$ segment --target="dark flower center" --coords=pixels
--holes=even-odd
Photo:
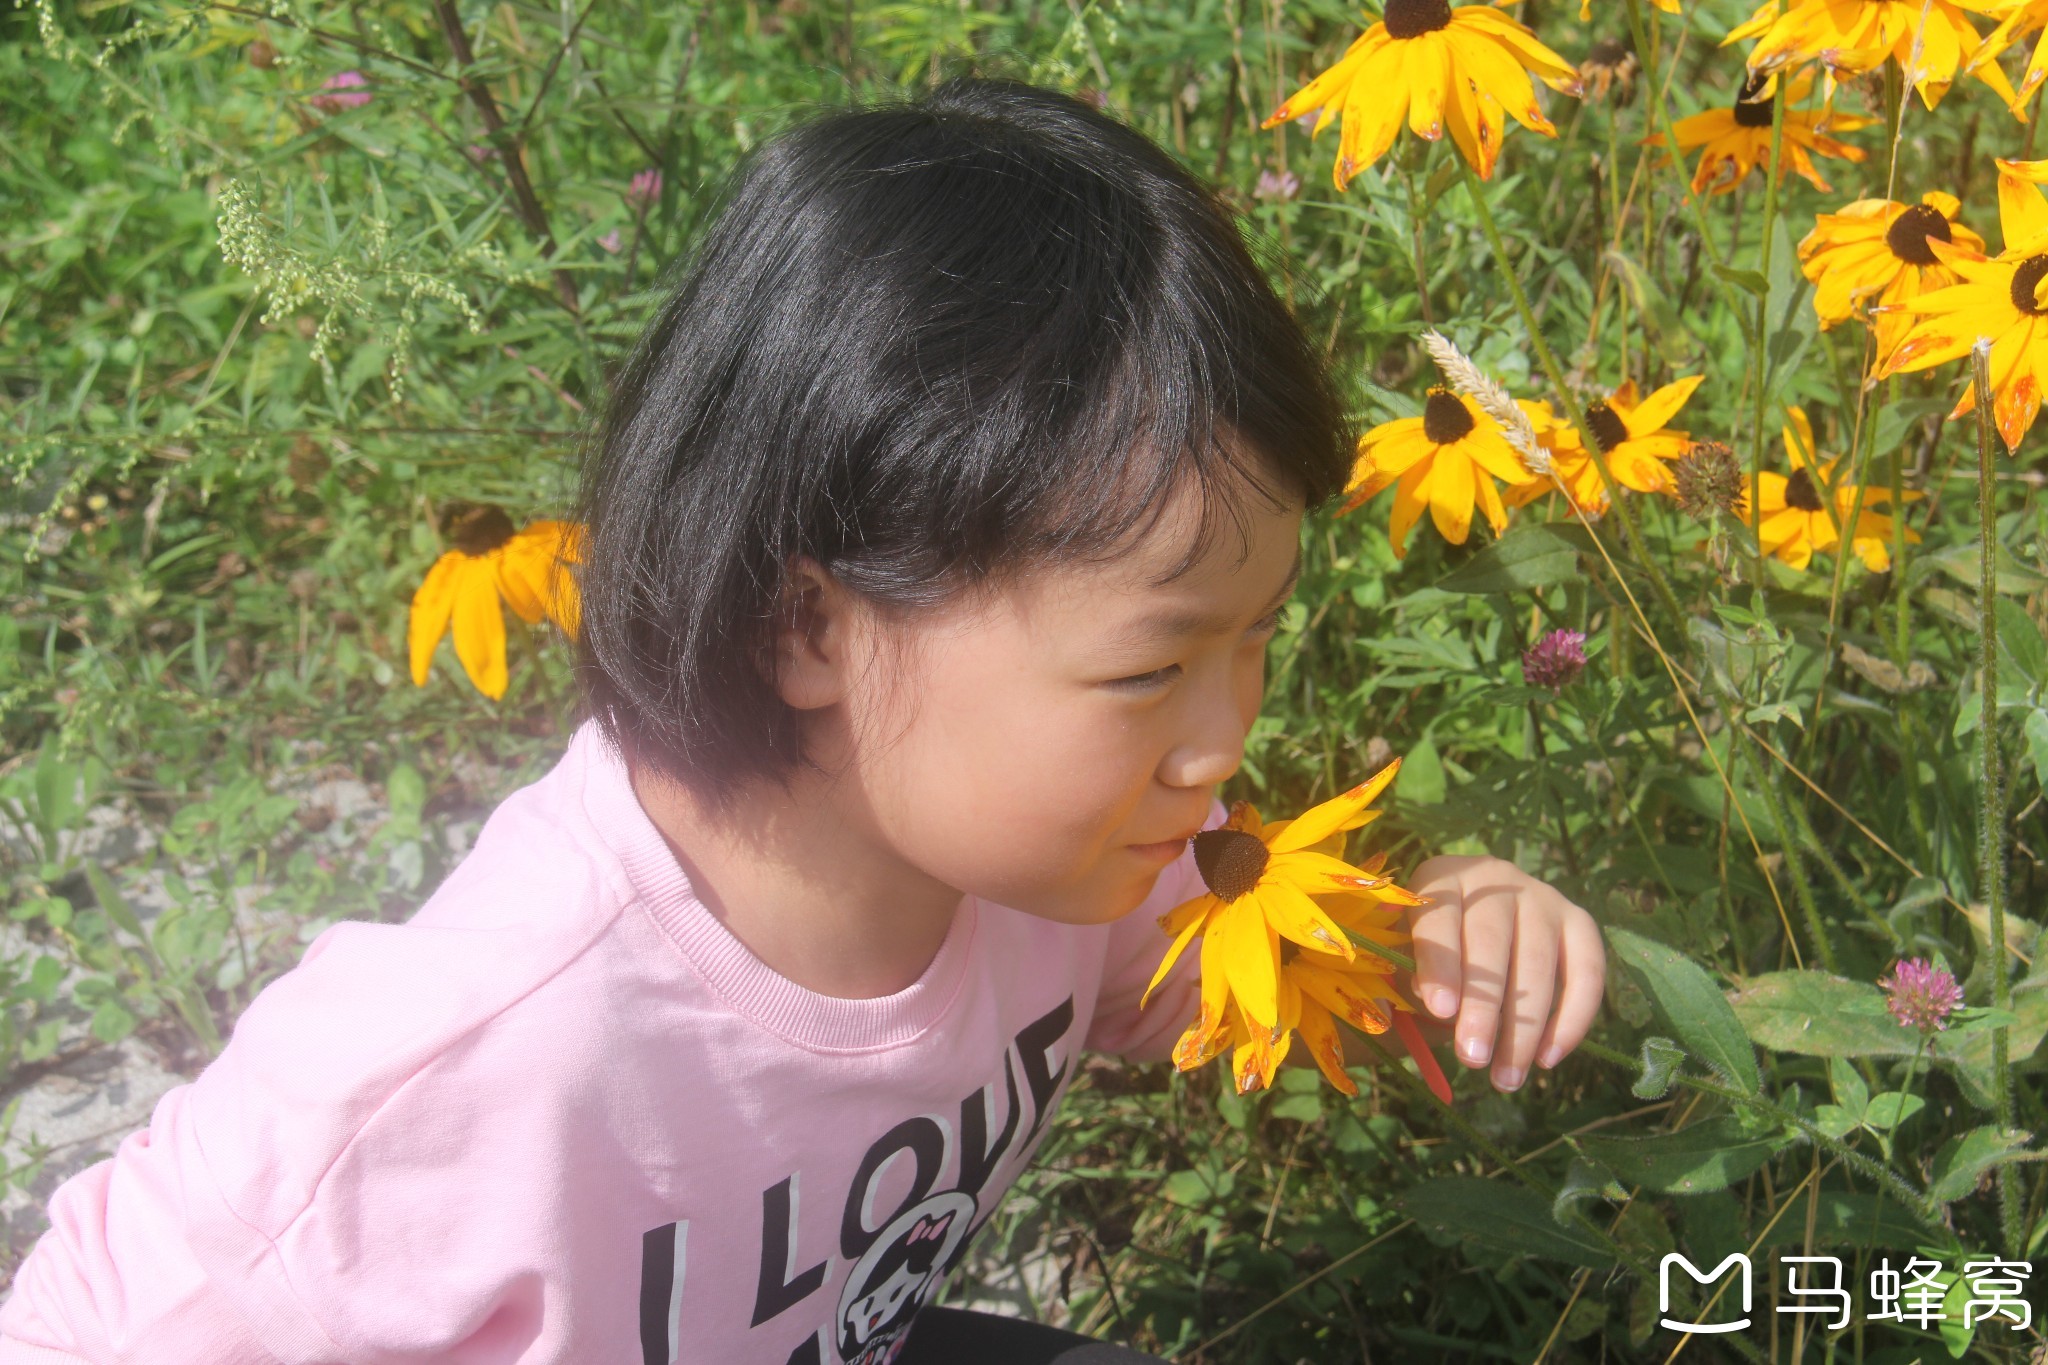
[[[1611,452],[1616,446],[1630,439],[1628,429],[1620,417],[1603,400],[1597,400],[1586,409],[1588,424],[1603,453]]]
[[[1470,434],[1475,424],[1465,404],[1456,396],[1444,388],[1436,387],[1429,390],[1424,411],[1424,434],[1431,443],[1441,445],[1452,443]]]
[[[2048,308],[2044,308],[2036,302],[2036,290],[2044,276],[2048,276],[2048,255],[2035,255],[2024,260],[2015,272],[2010,285],[2010,297],[2013,304],[2021,313],[2036,316],[2048,314]]]
[[[1808,471],[1804,468],[1798,468],[1788,477],[1784,497],[1787,506],[1811,513],[1823,511],[1823,504],[1818,491]]]
[[[1257,837],[1241,830],[1218,829],[1202,831],[1193,836],[1194,859],[1203,881],[1210,891],[1226,902],[1237,900],[1255,886],[1267,865],[1269,854],[1265,844]]]
[[[516,530],[506,513],[498,507],[483,505],[465,505],[449,513],[444,523],[444,532],[459,550],[471,556],[481,556],[500,547],[512,538]]]
[[[1740,126],[1754,128],[1769,128],[1772,123],[1773,100],[1759,98],[1764,87],[1764,80],[1754,75],[1747,77],[1733,107],[1734,120]]]
[[[1939,210],[1927,205],[1916,205],[1909,208],[1896,219],[1886,232],[1886,245],[1899,260],[1918,266],[1931,266],[1939,263],[1927,243],[1931,239],[1947,242],[1953,240],[1949,222]]]
[[[1383,17],[1390,36],[1397,39],[1412,39],[1427,33],[1448,27],[1451,21],[1451,8],[1448,0],[1387,0]]]

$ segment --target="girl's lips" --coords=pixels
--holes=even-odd
[[[1170,863],[1188,847],[1188,838],[1177,839],[1152,843],[1126,845],[1142,857],[1166,863]]]

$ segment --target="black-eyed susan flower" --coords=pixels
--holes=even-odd
[[[1997,70],[1996,60],[2009,48],[2028,35],[2048,28],[2048,0],[2022,0],[2004,13],[1998,25],[1985,37],[1967,68],[1971,74],[1978,74],[1983,67]],[[2020,85],[2008,103],[2016,115],[2021,114],[2021,106],[2039,90],[2048,77],[2048,38],[2037,42]]]
[[[1877,346],[1875,363],[1882,365],[1904,336],[1911,318],[1899,305],[1930,290],[1958,283],[1960,277],[1935,257],[1930,241],[1953,242],[1981,255],[1984,240],[1956,220],[1961,204],[1954,196],[1938,191],[1925,194],[1917,205],[1881,199],[1858,199],[1832,214],[1817,214],[1815,228],[1798,244],[1803,275],[1815,285],[1814,304],[1823,330],[1856,316],[1872,324]]]
[[[1176,1066],[1190,1070],[1231,1049],[1237,1088],[1242,1093],[1267,1086],[1298,1031],[1331,1084],[1353,1094],[1334,1020],[1341,1018],[1370,1033],[1382,1032],[1410,1006],[1390,984],[1393,960],[1353,946],[1365,941],[1396,952],[1410,943],[1409,931],[1398,922],[1403,907],[1425,903],[1382,874],[1383,854],[1358,867],[1341,860],[1347,833],[1379,817],[1369,806],[1399,773],[1397,758],[1367,781],[1293,819],[1264,824],[1250,803],[1237,802],[1224,826],[1194,836],[1195,860],[1206,890],[1159,919],[1171,941],[1140,1007],[1195,938],[1201,937],[1199,1014],[1175,1046]],[[1450,1093],[1411,1020],[1399,1032],[1446,1103]]]
[[[1378,1034],[1389,1029],[1393,1011],[1412,1009],[1390,983],[1395,963],[1371,953],[1355,953],[1351,959],[1282,939],[1275,965],[1277,1022],[1269,1029],[1256,1024],[1235,995],[1224,993],[1217,1016],[1206,1011],[1181,1035],[1172,1055],[1179,1070],[1193,1070],[1230,1049],[1235,1086],[1241,1094],[1269,1086],[1274,1072],[1287,1056],[1297,1033],[1331,1085],[1347,1094],[1356,1094],[1356,1085],[1345,1072],[1343,1045],[1336,1021],[1340,1017],[1365,1033]],[[1348,932],[1398,951],[1410,942],[1409,932],[1398,923],[1401,909],[1368,899],[1337,896],[1323,907]],[[1377,871],[1379,859],[1360,870]]]
[[[1212,1027],[1224,1016],[1220,1006],[1225,992],[1242,1001],[1251,1018],[1271,1030],[1277,1019],[1277,962],[1280,938],[1351,961],[1356,954],[1341,928],[1315,901],[1316,896],[1365,894],[1393,904],[1418,904],[1419,899],[1382,877],[1341,861],[1343,834],[1372,822],[1382,813],[1368,807],[1395,778],[1401,763],[1396,758],[1372,778],[1290,820],[1264,824],[1248,801],[1235,803],[1223,827],[1194,835],[1194,858],[1206,890],[1160,919],[1174,940],[1147,988],[1146,999],[1194,937],[1203,936],[1204,1028]]]
[[[573,638],[578,626],[579,603],[573,578],[557,565],[577,562],[579,536],[573,523],[541,520],[517,531],[504,511],[493,506],[460,507],[447,518],[446,533],[455,546],[435,561],[412,598],[408,630],[411,674],[416,685],[424,686],[438,641],[452,629],[457,657],[474,686],[494,699],[503,697],[508,681],[503,605],[531,625],[547,617]]]
[[[1518,487],[1537,481],[1493,418],[1472,399],[1440,386],[1428,390],[1423,416],[1386,422],[1362,436],[1341,513],[1349,512],[1388,487],[1396,488],[1389,533],[1396,557],[1405,557],[1408,536],[1426,505],[1439,532],[1452,544],[1465,543],[1476,503],[1497,535],[1505,528],[1507,513],[1496,480]],[[1535,405],[1517,403],[1527,413]]]
[[[1831,483],[1839,458],[1819,453],[1810,422],[1801,407],[1787,407],[1789,423],[1781,430],[1789,476],[1766,470],[1750,483],[1750,494],[1744,502],[1741,518],[1755,530],[1762,549],[1796,570],[1805,570],[1815,552],[1836,550],[1852,511],[1858,511],[1850,541],[1851,549],[1872,572],[1890,569],[1889,545],[1894,529],[1891,516],[1875,509],[1890,501],[1890,490],[1874,486],[1863,489],[1861,510],[1856,509],[1857,489],[1853,483]],[[1908,528],[1905,539],[1918,543],[1920,536]],[[1921,496],[1917,491],[1907,494],[1909,500]]]
[[[2048,204],[2038,186],[2048,180],[2048,160],[2022,162],[1998,159],[2003,252],[1991,259],[1958,243],[1929,240],[1928,247],[1962,282],[1921,294],[1901,305],[1912,321],[1888,360],[1873,372],[1873,381],[1896,373],[1920,370],[1966,358],[1981,338],[1991,343],[1990,368],[1995,424],[2009,452],[2014,450],[2036,419],[2048,379]],[[1975,386],[1969,384],[1949,414],[1951,421],[1974,410]]]
[[[1694,193],[1731,193],[1752,170],[1770,165],[1773,132],[1771,99],[1775,77],[1748,76],[1730,109],[1713,109],[1678,120],[1671,128],[1680,153],[1702,148],[1702,156],[1691,183]],[[1783,115],[1781,135],[1784,162],[1823,192],[1832,189],[1813,165],[1813,153],[1860,163],[1867,153],[1828,134],[1833,131],[1855,131],[1876,121],[1868,117],[1789,108],[1789,103],[1803,99],[1811,91],[1812,75],[1803,73],[1795,77],[1787,93],[1788,107]],[[1645,145],[1667,145],[1664,133],[1643,139]]]
[[[1762,75],[1818,60],[1834,77],[1853,76],[1880,66],[1888,57],[1894,58],[1929,110],[1934,109],[1958,73],[1980,50],[1980,36],[1966,14],[1999,14],[2010,0],[1794,0],[1787,6],[1768,5],[1729,33],[1722,45],[1757,38],[1746,63],[1753,74]],[[1994,63],[1985,63],[1973,72],[2010,104],[2016,99],[2008,80]]]
[[[1557,131],[1538,106],[1532,76],[1564,94],[1577,95],[1581,86],[1575,69],[1524,26],[1489,5],[1452,7],[1448,0],[1387,0],[1382,18],[1352,43],[1338,62],[1287,99],[1260,125],[1266,129],[1320,108],[1311,136],[1341,116],[1340,142],[1332,176],[1339,191],[1389,150],[1404,120],[1416,136],[1436,141],[1447,126],[1457,146],[1482,179],[1491,177],[1505,130],[1504,113],[1531,130],[1553,137]]]
[[[1676,489],[1671,464],[1686,455],[1692,444],[1687,432],[1667,426],[1704,380],[1704,375],[1681,378],[1639,399],[1633,380],[1585,407],[1585,417],[1616,481],[1635,492],[1672,494]],[[1591,514],[1605,512],[1611,496],[1576,427],[1541,404],[1536,426],[1552,456],[1552,472],[1581,511]],[[1507,491],[1510,505],[1521,506],[1555,487],[1547,480]]]

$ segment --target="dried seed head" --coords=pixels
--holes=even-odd
[[[1739,518],[1743,499],[1743,477],[1740,462],[1732,450],[1722,442],[1695,442],[1674,468],[1675,495],[1681,509],[1695,520],[1710,521],[1716,513]]]

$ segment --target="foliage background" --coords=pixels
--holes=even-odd
[[[1329,185],[1333,140],[1257,122],[1361,31],[1361,12],[1333,0],[501,3],[40,3],[0,12],[0,827],[7,876],[0,1051],[9,1096],[97,1048],[137,1043],[183,1075],[201,1067],[251,996],[336,917],[404,918],[455,863],[480,816],[551,763],[575,717],[562,642],[516,628],[511,686],[501,703],[477,695],[443,649],[427,688],[405,676],[405,613],[451,503],[494,502],[524,521],[566,508],[581,427],[736,155],[813,108],[976,69],[1084,91],[1176,152],[1234,199],[1287,295],[1336,359],[1362,424],[1414,413],[1431,374],[1415,336],[1432,321],[1520,395],[1543,388],[1449,152],[1411,140],[1342,195]],[[1891,574],[1741,576],[1742,537],[1637,503],[1687,611],[1664,635],[1692,671],[1698,730],[1577,531],[1445,546],[1424,526],[1404,563],[1387,546],[1383,505],[1312,523],[1308,570],[1271,655],[1267,707],[1230,791],[1282,809],[1330,794],[1398,751],[1408,764],[1376,844],[1410,867],[1424,851],[1493,851],[1557,882],[1608,926],[1614,975],[1602,1044],[1505,1097],[1459,1067],[1455,1123],[1388,1065],[1351,1105],[1302,1072],[1249,1100],[1218,1092],[1217,1076],[1091,1062],[1044,1160],[987,1235],[976,1275],[1041,1314],[1187,1360],[1662,1359],[1671,1349],[1644,1266],[1675,1247],[1706,1266],[1732,1248],[1842,1254],[1860,1287],[1877,1257],[1930,1245],[1956,1260],[2002,1246],[1990,1174],[2016,1177],[2018,1253],[2032,1259],[2046,1236],[2038,1046],[2048,1026],[2047,825],[2048,531],[2037,437],[1999,465],[2000,684],[2015,1135],[1995,1123],[1987,1028],[1955,1037],[1924,1066],[1872,1008],[1874,980],[1895,954],[1939,955],[1988,1004],[1993,963],[1978,853],[1974,431],[1942,424],[1955,374],[1904,382],[1870,419],[1874,480],[1899,460],[1925,541]],[[1832,452],[1853,438],[1857,336],[1817,330],[1791,248],[1815,212],[1882,186],[1882,142],[1862,167],[1824,163],[1837,195],[1788,182],[1757,321],[1705,254],[1676,177],[1641,155],[1650,112],[1633,99],[1548,102],[1561,138],[1514,132],[1489,191],[1549,337],[1589,391],[1706,372],[1684,425],[1750,450],[1756,345],[1769,348],[1768,403],[1803,402]],[[1988,236],[1996,213],[1989,157],[2031,149],[2036,130],[1963,81],[1935,115],[1907,110],[1899,197],[1946,187]],[[1940,1349],[2016,1361],[2041,1333],[1818,1326],[1768,1310],[1740,1353],[1906,1362]],[[1706,0],[1679,26],[1655,15],[1674,116],[1730,100],[1741,58],[1713,45],[1748,7]],[[1557,624],[1588,629],[1593,668],[1560,698],[1522,684],[1519,650]],[[1518,13],[1569,58],[1629,32],[1626,8],[1528,3]],[[1746,270],[1761,256],[1761,180],[1707,208],[1722,257]],[[32,1133],[12,1133],[6,1180],[37,1195],[54,1179]],[[1933,681],[1895,691],[1839,662],[1843,642]],[[347,69],[367,78],[359,108],[319,108],[321,82]]]

